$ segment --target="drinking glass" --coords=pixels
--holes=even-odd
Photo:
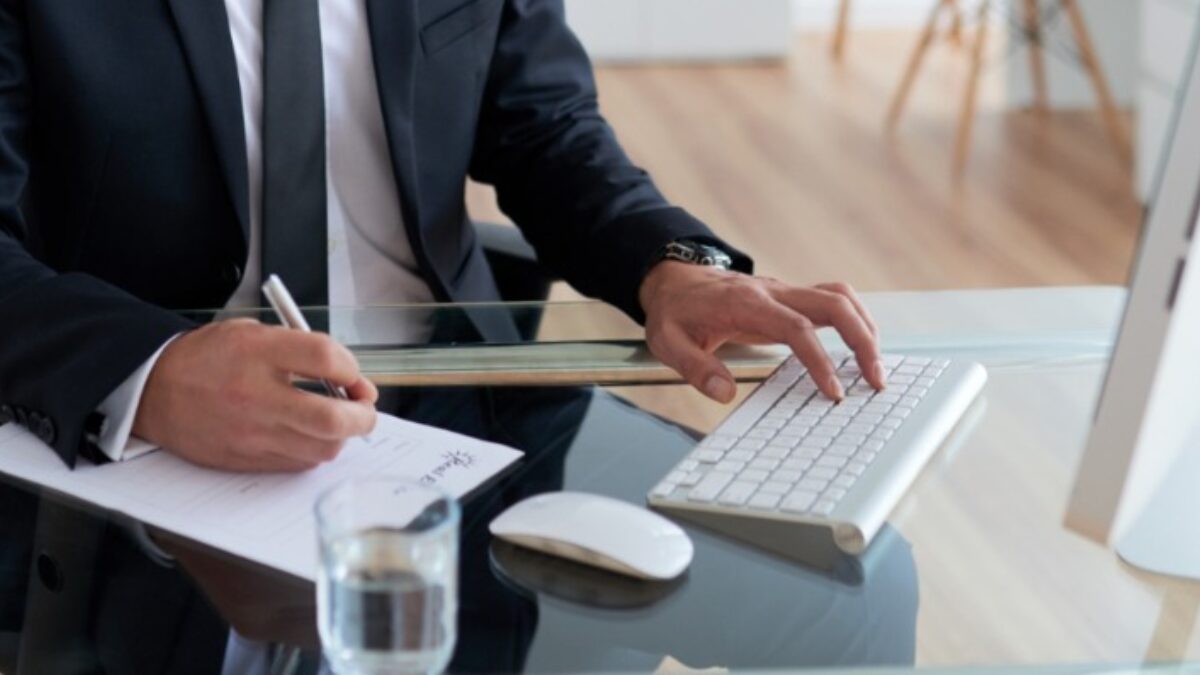
[[[382,675],[443,672],[451,657],[456,639],[459,529],[460,511],[456,501],[436,488],[401,478],[378,477],[346,481],[321,495],[315,507],[319,538],[321,568],[317,583],[319,629],[325,657],[333,671],[341,675]]]

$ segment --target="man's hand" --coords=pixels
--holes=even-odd
[[[688,382],[714,400],[728,404],[737,393],[733,376],[713,352],[727,342],[759,344],[778,343],[789,345],[825,396],[839,401],[845,396],[833,364],[817,338],[816,328],[833,326],[852,350],[868,382],[877,389],[885,387],[885,374],[880,361],[876,326],[853,290],[843,283],[824,284],[811,288],[792,287],[774,280],[666,260],[654,266],[640,287],[640,302],[647,316],[646,329],[648,346],[659,359],[682,374]]]
[[[266,326],[253,321],[239,320],[211,324],[176,338],[164,351],[149,376],[134,423],[133,434],[199,465],[238,471],[301,471],[336,457],[346,439],[370,432],[377,418],[373,406],[379,394],[373,384],[362,377],[353,355],[326,335]],[[352,401],[342,401],[302,391],[292,386],[293,376],[327,380],[346,389]]]

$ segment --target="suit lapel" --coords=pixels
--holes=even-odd
[[[413,117],[415,113],[415,78],[419,45],[417,9],[417,0],[366,0],[369,27],[377,81],[393,167],[396,177],[403,216],[410,239],[417,251],[423,250],[418,216],[419,210],[419,197],[416,187],[416,162],[413,144]]]
[[[239,81],[228,20],[222,0],[167,0],[173,13],[185,52],[213,135],[221,170],[226,180],[243,234],[249,242],[249,196],[248,173]]]

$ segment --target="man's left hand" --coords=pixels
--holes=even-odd
[[[714,353],[722,345],[731,342],[751,344],[779,343],[788,345],[808,371],[823,394],[838,402],[845,396],[834,365],[816,335],[817,328],[834,327],[855,356],[866,381],[878,390],[885,386],[885,373],[880,359],[877,327],[852,288],[844,283],[822,284],[809,288],[791,286],[775,280],[668,260],[657,264],[645,277],[638,294],[645,316],[648,348],[662,361],[682,374],[689,383],[714,400],[728,404],[736,395],[735,379]]]

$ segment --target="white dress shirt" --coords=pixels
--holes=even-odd
[[[404,228],[376,82],[365,0],[319,0],[322,40],[326,126],[328,263],[329,297],[332,306],[388,305],[433,302],[433,294],[421,276]],[[249,255],[242,280],[226,307],[233,308],[258,306],[261,277],[263,48],[262,28],[263,0],[225,0],[239,79],[247,151],[250,205]],[[97,407],[106,418],[97,441],[102,451],[114,460],[129,459],[150,447],[129,435],[145,383],[163,349],[159,350]],[[374,316],[375,326],[355,326],[355,314],[342,321],[334,314],[330,332],[341,341],[356,342],[361,330],[376,333],[387,330],[399,342],[419,339],[426,329],[402,324],[381,327]]]

